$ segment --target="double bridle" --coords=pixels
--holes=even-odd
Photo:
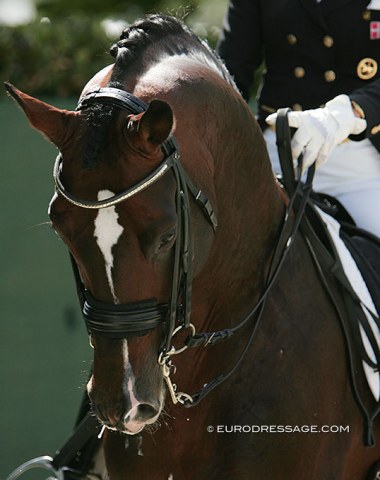
[[[145,335],[160,325],[164,325],[165,335],[158,353],[158,360],[173,403],[180,403],[187,407],[197,405],[203,397],[233,374],[241,363],[251,343],[261,319],[268,293],[273,285],[284,262],[299,226],[308,198],[311,187],[312,174],[307,186],[302,187],[303,192],[301,204],[293,221],[290,213],[300,194],[301,185],[300,181],[286,210],[284,221],[269,269],[264,289],[258,301],[240,323],[233,327],[214,332],[196,333],[193,325],[190,320],[191,310],[192,278],[192,240],[189,191],[215,232],[217,225],[217,219],[210,201],[202,191],[196,187],[181,165],[177,143],[172,136],[162,146],[164,157],[160,164],[146,177],[130,188],[105,200],[91,201],[80,199],[66,190],[60,178],[63,158],[58,154],[54,169],[54,177],[57,193],[76,206],[86,209],[100,209],[114,206],[130,198],[155,183],[169,171],[173,171],[177,186],[176,194],[177,236],[174,248],[174,262],[170,304],[159,304],[153,299],[122,305],[116,305],[95,300],[86,289],[82,281],[75,260],[71,257],[79,297],[85,322],[89,333],[119,339]],[[176,371],[171,358],[191,347],[204,347],[216,344],[229,338],[255,317],[256,320],[243,350],[232,368],[225,374],[221,374],[203,386],[199,391],[192,395],[177,391],[177,386],[171,381],[171,374]],[[133,114],[143,113],[149,107],[138,98],[123,90],[108,87],[91,91],[80,100],[76,110],[84,110],[93,103],[108,103]],[[191,329],[183,347],[178,349],[173,346],[173,338],[180,330]]]
[[[162,324],[165,329],[165,337],[160,347],[158,360],[162,368],[173,402],[192,402],[192,396],[177,391],[170,379],[170,374],[173,368],[170,357],[182,351],[187,347],[176,350],[172,345],[173,336],[180,330],[190,328],[192,337],[195,333],[195,327],[190,323],[192,284],[192,251],[190,205],[189,192],[201,208],[215,232],[217,225],[217,219],[209,199],[200,189],[195,186],[182,167],[177,143],[171,136],[162,146],[164,157],[160,164],[148,175],[136,184],[122,192],[104,200],[96,201],[84,200],[67,191],[60,178],[63,160],[60,153],[56,159],[53,175],[57,192],[72,204],[85,209],[99,209],[111,207],[125,201],[159,181],[168,171],[173,171],[177,186],[176,194],[177,236],[174,248],[174,262],[170,304],[158,304],[155,298],[122,305],[116,305],[96,300],[85,287],[80,276],[75,260],[71,257],[79,297],[85,322],[89,333],[119,339],[145,335]],[[105,103],[113,105],[132,114],[138,114],[147,110],[148,106],[142,100],[123,90],[108,87],[91,91],[80,100],[76,110],[84,110],[93,103]]]

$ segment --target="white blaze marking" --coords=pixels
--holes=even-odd
[[[131,411],[135,410],[136,408],[140,403],[137,399],[134,393],[133,388],[133,381],[131,376],[128,380],[127,389],[128,392],[130,397],[131,405]]]
[[[129,395],[131,406],[130,412],[134,410],[140,403],[137,399],[134,392],[134,381],[132,367],[129,361],[128,341],[123,339],[123,350],[124,370],[127,376],[129,375],[127,386],[127,391]]]
[[[94,235],[97,239],[97,243],[103,255],[105,262],[106,273],[109,286],[115,303],[119,303],[119,301],[116,297],[112,275],[113,261],[112,249],[117,243],[123,231],[123,227],[118,222],[119,215],[116,213],[115,206],[107,207],[108,208],[99,209],[95,222],[95,228]],[[115,194],[108,190],[102,190],[98,192],[98,200],[104,200],[113,196]]]
[[[129,369],[130,373],[132,369],[130,364],[129,361],[129,354],[128,345],[128,341],[124,339],[123,342],[123,347],[122,345],[123,351],[124,369],[126,373]]]

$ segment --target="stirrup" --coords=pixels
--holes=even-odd
[[[64,480],[64,473],[61,469],[57,470],[54,467],[52,463],[53,459],[49,456],[41,456],[30,460],[21,465],[14,470],[5,480],[15,480],[29,470],[37,468],[45,469],[49,472],[54,475],[49,477],[49,480]]]

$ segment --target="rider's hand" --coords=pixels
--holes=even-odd
[[[358,134],[364,131],[367,125],[366,120],[355,116],[349,97],[346,95],[342,94],[327,102],[324,108],[319,108],[314,110],[298,111],[289,112],[288,117],[290,127],[298,128],[292,139],[291,144],[293,158],[297,159],[299,155],[303,152],[303,168],[304,170],[315,162],[317,167],[324,163],[327,159],[334,147],[345,140],[351,134]],[[269,125],[275,125],[277,116],[277,112],[268,116],[266,120]]]

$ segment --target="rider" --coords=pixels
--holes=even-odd
[[[258,120],[264,132],[274,170],[280,173],[273,127],[275,123],[277,109],[290,106],[289,124],[298,129],[292,140],[293,157],[297,158],[300,152],[304,150],[304,162],[307,166],[316,161],[317,170],[314,182],[315,190],[335,196],[347,209],[359,227],[363,228],[380,237],[380,216],[378,212],[380,195],[380,0],[281,0],[229,0],[229,7],[218,47],[219,54],[225,62],[244,98],[248,100],[255,73],[265,61],[265,72],[258,93]]]

